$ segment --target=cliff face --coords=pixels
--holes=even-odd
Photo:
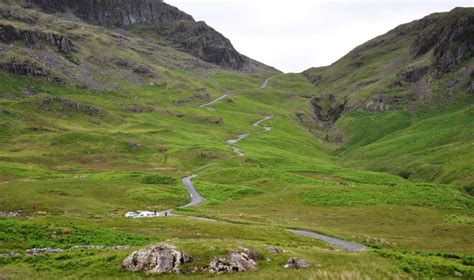
[[[194,21],[192,17],[176,8],[167,4],[160,0],[65,0],[27,0],[28,3],[36,5],[43,10],[49,12],[58,12],[62,13],[68,11],[72,12],[73,14],[82,19],[101,26],[126,28],[136,23],[164,23],[172,21],[185,20]]]
[[[438,16],[429,16],[412,24],[411,31],[415,31],[418,33],[416,38],[411,47],[414,54],[415,58],[425,54],[432,49],[434,49],[434,58],[435,76],[439,77],[446,73],[453,72],[461,62],[468,60],[474,56],[474,10],[457,8],[450,12],[448,17]]]
[[[90,23],[110,28],[130,28],[133,24],[150,25],[156,33],[176,45],[179,50],[189,53],[207,62],[219,65],[229,69],[241,70],[249,64],[256,63],[238,53],[227,38],[203,22],[195,22],[193,17],[159,0],[27,0],[28,3],[50,13],[61,13],[70,12],[79,18]]]
[[[61,52],[65,54],[68,54],[72,52],[73,48],[71,40],[68,37],[61,34],[49,32],[44,32],[35,30],[21,29],[12,25],[8,25],[0,24],[0,42],[11,43],[17,41],[24,42],[27,46],[36,47],[41,47],[45,45],[50,45],[56,48]]]

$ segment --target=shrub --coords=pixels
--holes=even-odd
[[[154,175],[150,175],[143,177],[141,181],[144,184],[168,184],[166,185],[176,184],[177,182],[178,181],[174,178],[168,176]]]

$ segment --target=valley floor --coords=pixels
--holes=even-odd
[[[147,278],[151,276],[126,272],[119,265],[127,255],[138,248],[157,243],[173,244],[193,257],[193,265],[204,266],[215,257],[244,246],[268,258],[258,262],[259,271],[214,275],[204,272],[192,274],[157,276],[168,279],[320,279],[407,278],[473,276],[474,199],[458,184],[427,183],[408,180],[396,175],[359,169],[345,158],[334,156],[334,147],[322,141],[295,119],[295,113],[310,115],[307,96],[315,89],[301,75],[291,75],[251,74],[218,73],[188,89],[189,83],[177,83],[170,89],[161,89],[151,85],[126,88],[121,92],[93,92],[29,80],[27,86],[34,88],[38,95],[12,99],[1,99],[0,198],[0,268],[0,276],[10,279],[93,278],[110,279]],[[43,103],[44,98],[58,96],[100,108],[103,113],[95,115],[65,109],[64,104]],[[36,256],[27,256],[24,251],[31,248],[68,248],[81,245],[126,246],[119,249],[80,249]],[[348,250],[311,237],[308,231],[365,246],[367,250]],[[139,219],[124,218],[128,211],[147,211],[160,213],[173,208],[173,215]],[[300,257],[313,265],[307,270],[289,270],[282,267],[290,257]],[[19,90],[26,83],[17,77],[4,75],[8,83],[0,86],[2,92]],[[189,202],[188,192],[180,180],[192,175],[195,191],[190,207],[178,207]],[[204,88],[210,93],[210,97],[189,98],[189,93]],[[267,250],[272,245],[286,250],[281,254],[271,254]],[[194,200],[199,193],[206,201]],[[303,233],[298,236],[287,229]]]

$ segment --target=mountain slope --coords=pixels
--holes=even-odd
[[[129,29],[136,25],[144,25],[152,30],[170,42],[177,45],[179,50],[189,53],[207,62],[215,64],[231,69],[253,71],[274,70],[264,65],[249,59],[236,51],[229,40],[203,22],[195,22],[191,16],[174,7],[167,4],[160,0],[143,0],[131,2],[126,0],[116,1],[104,1],[82,0],[78,1],[46,0],[28,0],[27,2],[49,13],[59,13],[70,12],[75,16],[89,23],[111,28]]]
[[[354,162],[356,166],[369,167],[374,170],[390,172],[425,181],[456,182],[466,185],[473,185],[474,168],[466,167],[466,159],[474,157],[472,141],[474,135],[472,113],[474,99],[474,8],[457,8],[447,13],[434,14],[417,21],[403,25],[358,47],[331,66],[306,70],[304,74],[316,87],[318,94],[312,101],[315,118],[322,128],[327,130],[327,139],[340,145],[337,153]]]
[[[183,22],[186,30],[206,28],[188,19],[169,22],[173,26],[155,22],[155,17],[144,12],[144,22],[119,27],[92,20],[113,13],[129,20],[143,3],[162,5],[160,1],[130,0],[63,1],[47,0],[21,6],[18,1],[2,1],[0,12],[0,279],[148,279],[153,276],[126,270],[121,263],[130,253],[152,244],[172,244],[192,257],[192,262],[179,266],[180,274],[159,275],[155,277],[177,279],[305,279],[336,278],[389,279],[473,277],[474,200],[460,184],[438,184],[432,176],[420,183],[410,176],[368,171],[354,166],[401,166],[400,162],[387,164],[383,149],[368,150],[371,144],[389,143],[410,156],[411,148],[420,149],[432,145],[438,148],[417,156],[420,161],[440,161],[456,155],[456,169],[446,181],[459,182],[471,168],[472,160],[463,142],[473,141],[468,126],[472,119],[470,98],[464,103],[454,100],[447,105],[433,98],[426,109],[408,110],[390,107],[384,112],[370,112],[357,106],[358,94],[345,99],[346,88],[338,88],[336,84],[351,85],[344,77],[337,77],[337,83],[310,84],[307,74],[282,74],[270,68],[256,64],[244,66],[240,71],[205,61],[181,49],[180,42],[195,42],[202,47],[201,32],[194,36],[172,31]],[[249,248],[259,269],[238,273],[211,274],[209,265],[234,251],[247,252],[241,247]],[[352,244],[365,251],[347,251],[336,245],[291,230],[303,230],[326,235],[323,239]],[[190,175],[196,192],[206,200],[203,204],[177,209],[189,202]],[[284,268],[289,258],[302,258],[312,266],[308,269],[296,270]],[[179,214],[139,219],[126,218],[128,212],[169,213]],[[430,85],[464,76],[456,69]],[[341,95],[331,97],[324,94],[323,87],[340,89]],[[329,141],[339,135],[346,145],[338,147]],[[96,16],[81,16],[76,4]],[[319,70],[329,76],[336,68]],[[49,2],[54,8],[34,6]],[[366,48],[366,52],[378,52],[378,48]],[[352,69],[362,75],[368,74],[362,69]],[[440,146],[440,135],[447,140]],[[215,49],[222,48],[218,39]]]

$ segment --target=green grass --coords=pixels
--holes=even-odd
[[[383,42],[378,50],[367,48],[328,68],[313,70],[324,81],[314,86],[301,74],[277,75],[266,89],[259,89],[261,82],[277,73],[237,73],[199,65],[188,55],[167,47],[157,47],[158,51],[142,52],[143,46],[150,47],[145,39],[132,34],[121,49],[103,47],[115,44],[116,37],[100,28],[79,23],[80,28],[72,28],[69,20],[43,15],[40,24],[86,39],[77,41],[78,50],[69,66],[76,67],[93,57],[109,62],[111,58],[121,57],[153,69],[157,75],[138,83],[117,77],[124,69],[114,64],[101,67],[95,77],[106,88],[92,88],[78,82],[55,84],[41,79],[0,73],[0,212],[22,210],[24,217],[0,219],[0,253],[39,247],[66,248],[79,245],[128,245],[128,250],[86,250],[34,257],[0,258],[0,275],[12,279],[90,278],[115,279],[139,279],[152,277],[123,271],[119,265],[127,254],[146,245],[161,242],[174,244],[194,257],[197,265],[205,265],[213,258],[240,247],[248,247],[270,258],[271,262],[261,261],[257,272],[211,276],[203,272],[192,275],[169,275],[156,278],[188,279],[318,279],[319,275],[351,275],[387,279],[397,277],[451,277],[457,271],[468,277],[472,271],[474,201],[469,193],[473,185],[473,100],[460,91],[446,107],[442,83],[451,80],[433,82],[435,99],[416,109],[405,103],[386,113],[347,112],[335,125],[346,141],[338,147],[323,140],[327,133],[313,124],[309,97],[323,93],[333,93],[339,101],[350,92],[349,104],[356,105],[383,88],[391,95],[408,93],[398,88],[388,88],[400,68],[389,63],[399,55],[404,63],[410,60],[405,48],[412,38],[394,42],[390,36],[377,39]],[[126,219],[122,216],[128,211],[173,209],[190,201],[179,179],[196,173],[195,186],[207,202],[197,207],[175,210],[180,216],[142,220]],[[306,229],[365,244],[372,249],[362,253],[339,251],[320,241],[293,235],[286,228]],[[302,257],[314,266],[308,271],[291,271],[281,268],[289,257]],[[41,105],[44,98],[60,97],[79,104],[79,110],[72,110],[56,101],[48,111]],[[246,154],[239,158],[225,142],[243,133],[249,133],[249,137],[237,144]],[[210,111],[198,106],[227,93],[228,98],[213,105],[216,110]],[[269,114],[275,117],[261,125],[273,127],[269,133],[251,124]],[[267,246],[280,246],[288,252],[273,256],[266,251]],[[228,223],[197,220],[187,216],[214,218]],[[101,109],[101,114],[88,114],[85,105]],[[23,96],[23,87],[31,88],[37,95]],[[359,58],[365,63],[359,68],[348,65]],[[24,54],[20,43],[9,54]],[[425,63],[430,57],[425,56],[412,63]],[[196,93],[208,93],[209,97],[196,97]],[[297,115],[305,118],[306,122],[299,121]]]

